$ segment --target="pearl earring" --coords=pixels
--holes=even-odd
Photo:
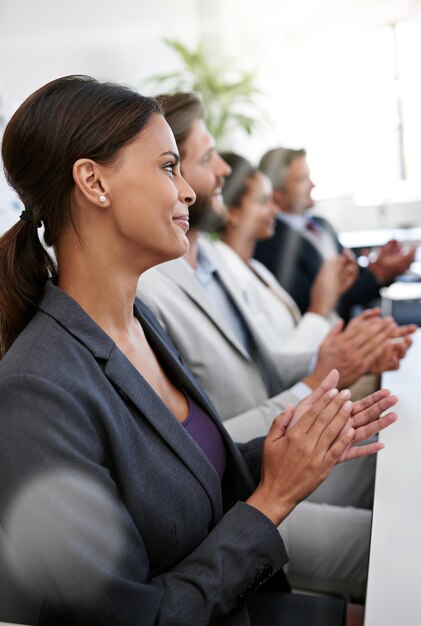
[[[107,200],[106,196],[102,194],[100,196],[99,194],[98,200],[101,204],[105,203]]]

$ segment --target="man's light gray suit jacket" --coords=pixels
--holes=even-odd
[[[139,298],[152,309],[166,332],[220,413],[229,432],[235,441],[245,441],[266,433],[276,415],[289,403],[296,404],[300,398],[289,387],[307,375],[312,354],[302,354],[295,356],[280,354],[276,361],[267,351],[259,336],[259,330],[243,302],[237,296],[238,290],[230,289],[230,276],[225,274],[221,268],[220,277],[242,314],[257,346],[273,366],[273,374],[277,375],[279,392],[270,399],[258,367],[237,338],[227,321],[216,308],[184,260],[180,259],[160,265],[146,272],[140,279],[137,293]],[[217,258],[209,242],[201,240],[200,244],[206,247],[207,254],[217,263]]]

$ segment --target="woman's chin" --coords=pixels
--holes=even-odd
[[[179,258],[183,256],[188,252],[189,248],[189,241],[185,235],[183,235],[183,237],[179,239],[178,246],[174,247],[173,251],[168,253],[168,258],[164,260],[173,260]]]
[[[269,239],[273,237],[274,233],[274,229],[263,229],[256,237],[256,241],[264,241]]]

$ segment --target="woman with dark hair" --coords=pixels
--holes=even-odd
[[[324,263],[313,284],[310,297],[310,306],[302,316],[296,303],[267,268],[253,257],[257,243],[271,238],[274,233],[277,208],[272,199],[272,183],[266,174],[250,164],[248,160],[238,154],[226,152],[221,154],[231,168],[231,174],[226,180],[223,193],[227,209],[227,217],[221,231],[221,240],[215,244],[221,264],[230,277],[232,284],[238,286],[239,297],[247,302],[269,350],[276,353],[281,345],[283,352],[317,352],[330,329],[339,318],[334,311],[341,294],[348,290],[356,278],[356,265],[345,255],[338,256]],[[389,342],[385,351],[367,373],[379,374],[386,369],[397,369],[411,342],[410,336],[416,329],[415,324],[396,328],[396,338]],[[353,333],[353,324],[362,318],[378,313],[378,309],[366,312],[354,319],[344,333]],[[365,381],[361,388],[364,396],[372,382]]]
[[[365,448],[351,446],[397,419],[394,413],[375,419],[397,400],[384,391],[359,404],[349,402],[349,392],[336,391],[337,373],[333,371],[301,410],[288,409],[275,420],[263,447],[260,439],[238,449],[229,437],[212,406],[146,307],[134,305],[138,275],[156,264],[180,256],[187,251],[188,207],[196,197],[181,175],[177,146],[156,102],[124,87],[73,75],[50,82],[29,97],[12,117],[5,131],[2,152],[7,178],[26,206],[19,222],[0,239],[0,331],[3,358],[0,363],[0,523],[9,546],[2,564],[24,589],[42,598],[37,624],[123,626],[288,623],[295,624],[342,624],[344,602],[256,591],[271,578],[275,588],[289,590],[281,569],[288,559],[276,525],[327,476],[335,463],[381,449],[380,443]],[[42,223],[46,245],[54,247],[56,263],[48,256],[37,232]],[[2,605],[0,618],[10,620],[12,611]]]
[[[295,302],[267,269],[253,258],[254,252],[258,241],[268,239],[273,236],[277,209],[272,200],[272,185],[270,179],[263,172],[252,166],[248,160],[237,154],[229,152],[221,154],[233,171],[226,181],[223,191],[224,198],[227,208],[227,218],[221,230],[221,243],[217,244],[218,251],[226,267],[235,278],[245,297],[257,315],[261,314],[269,345],[275,348],[280,343],[284,352],[302,352],[317,351],[321,343],[333,325],[339,318],[333,311],[342,290],[352,283],[355,278],[355,268],[344,258],[338,258],[324,265],[314,286],[308,311],[302,316]]]

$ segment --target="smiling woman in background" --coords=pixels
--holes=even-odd
[[[238,448],[229,437],[215,411],[146,307],[133,307],[139,275],[152,266],[184,254],[187,249],[188,207],[196,197],[181,175],[177,145],[156,101],[119,85],[98,82],[88,77],[70,76],[49,83],[30,96],[15,113],[5,130],[2,151],[6,175],[25,205],[21,220],[0,239],[0,330],[2,359],[0,363],[0,520],[13,558],[1,565],[23,572],[23,583],[42,598],[38,624],[115,626],[245,624],[342,624],[345,604],[339,600],[257,591],[271,576],[278,591],[290,590],[281,569],[288,559],[277,526],[329,473],[336,462],[381,449],[381,444],[352,448],[352,444],[396,420],[393,412],[380,421],[375,419],[397,399],[382,391],[363,404],[349,402],[349,392],[336,391],[337,374],[334,370],[312,396],[313,406],[286,432],[295,411],[290,407],[275,420],[264,445],[261,477],[262,439]],[[43,224],[45,243],[55,248],[56,266],[39,241],[38,226]],[[0,619],[10,619],[12,611],[2,605]]]
[[[255,323],[259,328],[269,350],[277,353],[281,347],[283,352],[318,352],[333,323],[339,321],[335,308],[340,297],[353,283],[357,275],[357,267],[354,260],[345,252],[323,263],[312,285],[309,308],[302,316],[296,303],[267,268],[253,257],[257,243],[271,238],[274,233],[277,208],[272,199],[272,185],[269,178],[261,171],[255,168],[243,157],[234,153],[223,153],[223,157],[231,168],[231,175],[227,178],[223,192],[228,211],[226,221],[221,230],[221,240],[215,243],[223,271],[238,290],[238,297],[243,299],[249,308]],[[360,375],[365,373],[377,376],[384,371],[396,369],[412,342],[411,335],[417,328],[414,324],[396,328],[391,340],[385,342],[383,354],[366,370],[361,369]],[[360,323],[364,324],[370,317],[373,321],[379,314],[379,309],[370,309],[355,317],[342,334],[342,338],[355,338]],[[352,388],[354,396],[361,397],[377,386],[377,380],[365,379]],[[341,329],[337,323],[325,341],[330,338],[339,342]],[[291,272],[294,258],[291,248]],[[368,350],[369,346],[366,340],[362,345]],[[357,380],[358,376],[354,376],[353,381]]]
[[[225,184],[223,192],[228,211],[228,215],[221,234],[221,243],[217,244],[218,251],[225,262],[225,267],[241,290],[243,297],[264,326],[269,346],[281,345],[284,352],[307,352],[316,351],[334,323],[339,319],[334,310],[341,293],[352,284],[356,276],[356,265],[346,257],[338,257],[324,264],[313,286],[310,305],[306,313],[302,316],[297,304],[265,267],[253,258],[257,242],[271,238],[274,233],[277,208],[272,199],[272,185],[270,179],[241,156],[234,153],[222,153],[223,158],[230,166],[232,171]]]

